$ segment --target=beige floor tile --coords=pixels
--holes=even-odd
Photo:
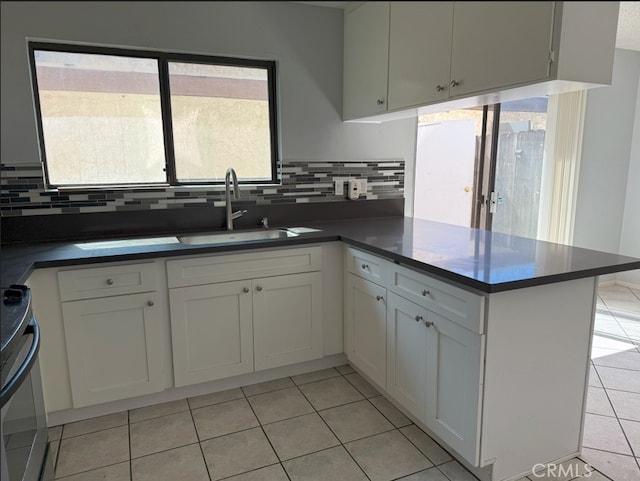
[[[218,436],[224,435],[258,426],[259,424],[250,406],[245,398],[235,400],[213,405],[207,406],[193,410],[192,413],[199,439],[203,440]]]
[[[381,395],[378,391],[358,373],[352,373],[344,376],[361,394],[367,398],[375,397]]]
[[[602,415],[611,417],[615,417],[615,414],[604,389],[595,387],[589,387],[588,390],[586,412],[589,413]]]
[[[637,300],[632,290],[626,286],[618,285],[613,285],[609,286],[603,286],[598,288],[598,294],[606,303],[606,300],[628,300],[632,301]]]
[[[48,428],[48,440],[51,441],[60,440],[61,438],[63,428],[62,424],[58,426]]]
[[[343,444],[352,441],[391,430],[395,428],[373,405],[366,400],[339,406],[318,412],[322,417]]]
[[[345,365],[344,365],[336,367],[336,368],[340,374],[344,375],[356,372],[353,368],[353,367],[347,364]]]
[[[131,460],[132,481],[209,481],[209,477],[200,446],[196,443],[191,445],[185,446]]]
[[[179,399],[181,400],[172,401],[153,405],[132,410],[129,413],[130,422],[133,423],[151,419],[189,410],[189,406],[186,399]]]
[[[275,464],[270,466],[269,466],[252,471],[227,478],[225,481],[290,481],[283,468],[280,464]]]
[[[313,408],[296,387],[280,390],[258,395],[249,398],[250,403],[261,424],[267,424],[285,419],[310,413],[314,411]]]
[[[603,387],[602,383],[593,365],[590,365],[589,372],[589,386],[598,387]]]
[[[386,481],[418,472],[432,466],[431,462],[412,444],[399,431],[396,430],[366,438],[346,444],[346,448],[372,481]]]
[[[627,441],[617,419],[598,415],[586,413],[585,417],[583,443],[584,447],[608,451],[628,455],[632,454]]]
[[[198,441],[195,429],[190,412],[186,411],[131,424],[130,425],[131,447],[131,457],[135,458],[154,453],[195,443]]]
[[[333,448],[304,456],[283,462],[283,465],[291,480],[294,481],[367,481],[367,477],[349,455],[341,445]]]
[[[379,396],[368,399],[396,428],[407,426],[412,424],[412,421],[408,418],[388,400],[382,396]]]
[[[627,335],[633,342],[638,343],[640,340],[640,319],[630,320],[620,320],[619,318],[619,323],[626,333]]]
[[[438,470],[438,468],[433,467],[426,470],[398,479],[397,481],[449,481],[447,477],[443,475],[441,471]]]
[[[477,481],[477,478],[462,466],[459,462],[454,460],[437,467],[452,481]]]
[[[188,402],[191,409],[195,409],[206,406],[243,398],[245,393],[239,388],[235,388],[227,390],[188,398]]]
[[[638,312],[640,309],[640,302],[636,299],[603,299],[605,304],[608,309],[612,311],[615,316],[618,311],[629,312]]]
[[[105,481],[130,481],[130,467],[128,461],[88,471],[67,477],[64,478],[60,481],[98,481],[96,480]]]
[[[63,439],[75,436],[86,434],[125,425],[128,423],[127,411],[119,412],[119,413],[91,418],[86,420],[70,423],[63,426],[62,437]]]
[[[344,378],[339,377],[302,385],[299,388],[311,403],[317,410],[321,410],[348,403],[364,399],[362,395]]]
[[[617,481],[637,481],[640,477],[640,468],[633,457],[597,450],[587,448],[583,448],[581,458],[611,479]],[[585,481],[591,479],[586,477]]]
[[[635,371],[631,371],[623,369],[613,368],[601,366],[596,366],[596,370],[598,373],[605,389],[613,389],[626,391],[640,393],[640,378]]]
[[[264,430],[276,452],[281,460],[286,460],[332,447],[341,444],[317,413],[310,414],[301,416],[265,425]]]
[[[634,456],[640,457],[640,422],[627,420],[620,420],[621,425],[623,430],[632,449]]]
[[[56,476],[61,477],[95,469],[129,460],[129,439],[127,425],[61,440],[59,449],[58,460],[56,468]]]
[[[640,421],[640,393],[634,393],[609,389],[607,392],[609,398],[618,417],[620,418]]]
[[[341,375],[335,368],[330,368],[294,376],[291,378],[296,385],[299,385],[339,376]]]
[[[425,433],[416,425],[412,425],[399,429],[434,465],[439,465],[450,461],[453,459],[450,454],[446,451],[430,437]]]
[[[640,352],[634,349],[633,350],[619,351],[603,349],[598,349],[597,358],[592,356],[593,362],[596,366],[602,366],[627,369],[640,371]]]
[[[294,386],[293,382],[289,377],[283,378],[252,385],[242,387],[243,392],[247,397],[256,395],[277,390],[283,389]]]
[[[254,428],[247,430],[215,438],[201,442],[202,448],[212,481],[264,467],[279,462],[261,428]]]
[[[626,336],[622,337],[612,336],[607,334],[603,334],[595,333],[593,337],[592,348],[601,348],[620,351],[631,350],[635,348],[634,343]]]

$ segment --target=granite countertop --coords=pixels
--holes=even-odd
[[[33,269],[187,255],[287,246],[340,240],[355,247],[362,248],[402,265],[408,266],[453,282],[460,287],[488,293],[492,293],[636,269],[640,269],[640,259],[609,253],[551,243],[520,237],[400,216],[305,223],[305,227],[321,229],[294,237],[225,244],[182,245],[173,235],[118,240],[74,241],[28,244],[6,244],[2,246],[0,282],[2,286],[18,283],[24,283]],[[3,338],[11,329],[11,319],[2,319],[1,329]]]

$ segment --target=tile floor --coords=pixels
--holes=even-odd
[[[170,402],[50,428],[51,447],[56,461],[56,479],[67,481],[214,481],[222,479],[233,481],[389,481],[476,481],[474,477],[444,450],[394,407],[348,365],[197,397]],[[583,458],[566,462],[583,468],[584,480],[640,480],[640,319],[640,293],[619,286],[600,289],[586,420]],[[585,461],[598,468],[594,473],[584,472]],[[530,476],[530,479],[573,479]]]

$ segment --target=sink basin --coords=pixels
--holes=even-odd
[[[237,231],[206,234],[201,234],[181,236],[177,237],[180,243],[189,245],[204,244],[238,243],[257,240],[281,239],[298,236],[300,234],[284,229],[262,229],[264,230],[246,231]]]

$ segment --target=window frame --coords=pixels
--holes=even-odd
[[[278,167],[281,161],[279,148],[278,121],[278,102],[276,80],[276,61],[185,53],[80,44],[59,43],[42,41],[28,41],[28,52],[32,90],[40,155],[40,160],[42,164],[45,187],[52,190],[100,190],[118,188],[130,189],[168,187],[166,188],[192,186],[199,187],[224,185],[224,178],[218,181],[208,180],[197,181],[191,180],[187,182],[178,180],[176,174],[176,160],[174,146],[169,69],[170,62],[247,67],[265,69],[267,73],[271,160],[270,165],[271,179],[238,179],[239,184],[252,185],[279,185],[281,181],[278,176]],[[51,184],[49,178],[39,91],[35,57],[35,50],[44,51],[106,55],[156,60],[158,65],[158,78],[165,160],[165,169],[166,182],[157,182],[80,185],[82,184]]]

